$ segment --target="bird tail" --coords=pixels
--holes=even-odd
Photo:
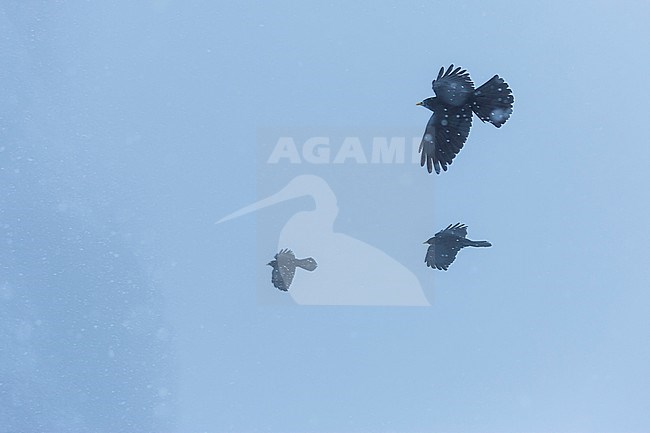
[[[306,270],[309,271],[313,271],[317,268],[317,264],[315,260],[313,258],[309,257],[310,258],[296,260],[296,266]]]
[[[498,128],[508,120],[512,112],[514,100],[511,90],[506,82],[500,76],[496,75],[481,86],[476,89],[473,94],[472,111],[484,122],[489,122]]]
[[[476,241],[468,240],[468,246],[477,247],[491,247],[492,245],[490,242],[486,241]]]

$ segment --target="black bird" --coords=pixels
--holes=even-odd
[[[468,246],[477,247],[492,247],[491,243],[484,241],[474,241],[466,239],[467,233],[467,226],[460,223],[456,223],[438,232],[424,243],[429,245],[425,258],[425,261],[428,267],[435,268],[441,270],[447,270],[455,259],[458,252],[461,249]]]
[[[445,171],[462,148],[468,136],[471,125],[473,112],[484,122],[489,122],[498,128],[506,122],[512,113],[514,98],[508,84],[500,77],[496,75],[476,90],[466,70],[456,67],[452,64],[447,70],[441,68],[437,77],[432,83],[433,90],[436,96],[424,100],[418,103],[432,111],[432,115],[426,126],[425,133],[420,146],[421,158],[421,166],[427,165],[427,169],[430,174],[435,167],[436,174],[440,174],[440,168]]]
[[[275,259],[266,264],[273,267],[271,280],[274,286],[280,290],[284,291],[288,291],[290,285],[294,277],[296,267],[299,267],[308,271],[314,271],[317,267],[316,261],[311,257],[304,259],[297,259],[292,251],[288,249],[283,249],[274,256]]]

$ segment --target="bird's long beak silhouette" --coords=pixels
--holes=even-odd
[[[418,102],[414,105],[421,106],[424,104],[422,102]]]
[[[325,181],[321,178],[311,175],[301,175],[291,180],[286,186],[276,193],[266,198],[260,200],[220,219],[216,224],[224,222],[273,205],[279,203],[296,198],[304,196],[311,196],[316,203],[316,207],[324,205],[325,209],[336,209],[336,199],[333,193]]]
[[[258,201],[250,205],[244,207],[224,217],[217,221],[216,224],[219,224],[229,220],[237,218],[247,214],[273,205],[294,198],[298,197],[303,194],[296,194],[296,192],[288,190],[285,186],[285,188],[274,194],[268,197]]]

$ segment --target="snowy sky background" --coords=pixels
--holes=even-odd
[[[253,2],[237,4],[203,1],[5,1],[0,2],[0,231],[0,424],[9,432],[254,432],[641,432],[650,430],[650,345],[649,286],[650,150],[643,126],[647,120],[650,8],[645,1],[458,2]],[[440,67],[452,63],[467,68],[477,86],[498,72],[511,85],[515,98],[514,114],[501,130],[475,120],[467,144],[447,173],[437,177],[412,164],[376,167],[344,164],[333,182],[340,210],[335,229],[387,251],[416,274],[432,304],[431,308],[305,307],[260,304],[259,270],[277,246],[260,242],[254,215],[215,226],[214,221],[280,188],[297,173],[318,173],[309,165],[278,170],[276,178],[260,177],[259,130],[266,128],[422,133],[430,112],[413,104],[431,95],[430,83]],[[464,250],[446,274],[425,268],[423,241],[446,225],[460,221],[469,225],[469,238],[492,241],[490,250]],[[310,205],[306,198],[269,210],[280,219]],[[267,284],[269,296],[285,296]],[[258,191],[260,178],[272,186]]]

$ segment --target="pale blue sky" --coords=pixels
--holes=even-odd
[[[0,226],[4,241],[0,257],[0,420],[10,432],[485,432],[642,432],[650,430],[649,267],[649,148],[645,135],[650,7],[643,1],[545,2],[537,5],[521,2],[256,2],[237,4],[202,1],[7,1],[0,1]],[[334,229],[384,250],[418,276],[432,308],[304,307],[293,305],[270,285],[269,261],[277,246],[255,222],[268,217],[277,225],[311,203],[304,198],[218,226],[214,221],[283,187],[296,173],[324,176],[337,194],[339,213]],[[414,103],[432,95],[430,84],[440,67],[453,63],[467,69],[477,85],[498,73],[511,85],[515,98],[514,115],[500,130],[475,119],[468,142],[447,173],[434,177],[415,164],[264,167],[259,131],[322,131],[333,134],[421,134],[430,113]],[[423,241],[454,221],[467,223],[470,238],[494,243],[491,249],[462,251],[447,273],[425,268]]]

